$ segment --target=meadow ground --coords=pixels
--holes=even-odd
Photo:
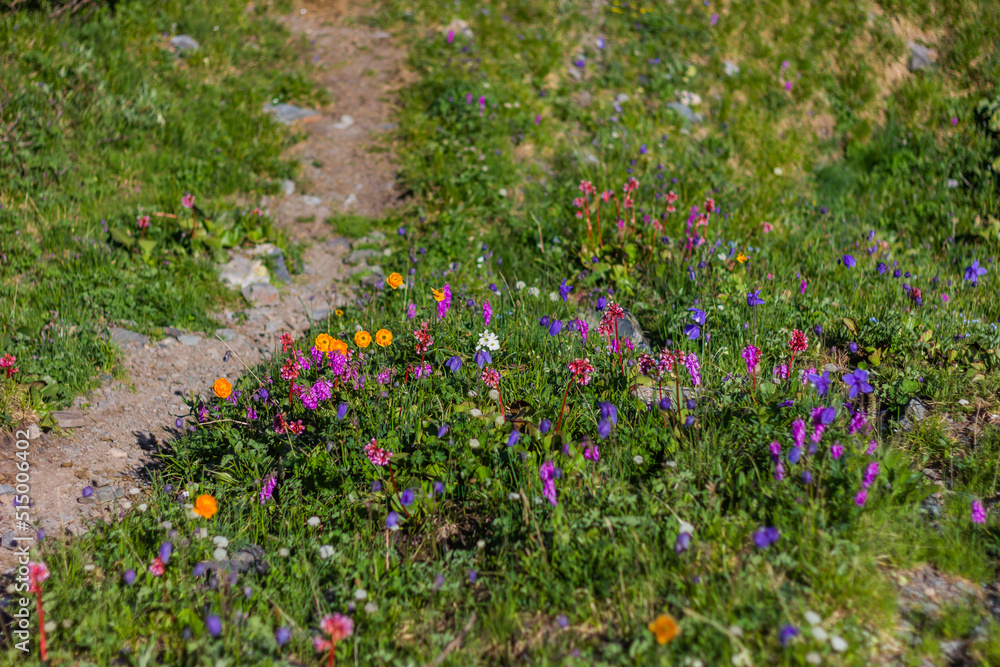
[[[344,4],[118,3],[59,15],[22,8],[0,15],[10,79],[3,89],[3,270],[0,352],[14,356],[3,392],[8,426],[65,408],[109,373],[127,381],[121,359],[137,360],[101,338],[114,323],[155,339],[213,329],[225,308],[256,351],[239,370],[205,361],[166,442],[158,442],[134,497],[109,499],[85,535],[43,539],[35,550],[37,600],[26,598],[33,656],[39,660],[40,610],[51,664],[664,664],[1000,664],[1000,494],[1000,295],[998,291],[1000,126],[998,23],[989,3],[839,1],[817,4],[515,2],[475,4],[388,0],[372,10]],[[266,240],[276,243],[296,277],[277,294],[281,319],[218,285],[215,265]],[[266,120],[263,103],[319,108],[321,121],[287,127]],[[136,404],[163,391],[158,373],[134,371]],[[378,83],[380,107],[336,74]],[[197,53],[177,53],[169,39],[184,32],[200,42]],[[325,311],[290,305],[311,295],[329,302]],[[319,203],[281,193],[285,179]],[[23,605],[12,577],[5,611]],[[330,154],[344,161],[336,178],[325,175]],[[362,110],[349,124],[337,104]]]

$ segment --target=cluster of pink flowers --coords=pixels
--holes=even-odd
[[[145,231],[145,229],[149,227],[150,222],[150,218],[148,215],[144,215],[137,218],[136,224],[139,229]]]
[[[493,389],[499,389],[500,375],[495,369],[487,367],[482,372],[481,379],[487,386]]]
[[[17,360],[16,357],[10,354],[4,354],[2,358],[0,358],[0,368],[4,369],[7,378],[10,378],[14,374],[16,374],[19,370],[15,365]]]
[[[540,468],[539,472],[543,485],[543,496],[553,505],[557,505],[557,495],[555,485],[556,472],[555,467],[552,461],[548,459]]]
[[[277,484],[277,478],[275,473],[272,473],[263,480],[259,496],[260,504],[264,504],[271,499]]]
[[[372,438],[368,444],[364,448],[366,456],[373,465],[381,467],[388,464],[393,454],[389,451],[378,446],[376,438]]]
[[[445,284],[443,288],[444,296],[442,300],[437,302],[437,315],[439,320],[444,319],[451,305],[452,292],[451,294],[450,284]]]
[[[418,341],[415,347],[416,352],[422,356],[427,352],[434,342],[428,330],[428,322],[423,321],[420,329],[414,331],[413,334]]]
[[[301,397],[304,406],[311,410],[316,410],[321,402],[331,399],[333,384],[329,380],[323,379],[318,379],[308,391],[303,390]]]
[[[293,435],[297,435],[301,433],[305,430],[302,420],[298,420],[290,422],[280,413],[274,416],[273,429],[275,433],[281,435],[286,433],[290,433]]]
[[[484,326],[488,327],[492,318],[493,312],[492,306],[488,300],[485,300],[483,307],[483,314]]]
[[[573,379],[578,385],[585,386],[590,383],[590,375],[594,372],[594,368],[589,361],[589,359],[575,359],[569,363],[568,367],[573,375]]]
[[[342,615],[338,613],[325,616],[321,622],[321,629],[326,634],[326,638],[319,636],[314,637],[313,642],[315,650],[319,652],[323,652],[328,651],[333,652],[338,642],[352,635],[354,630],[354,621],[348,616]]]

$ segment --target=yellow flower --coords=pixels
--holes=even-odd
[[[444,300],[445,294],[443,290],[432,289],[432,294],[434,299],[439,302]]]
[[[379,346],[384,348],[391,344],[393,338],[392,334],[389,330],[385,329],[381,329],[376,332],[375,337],[375,341]]]
[[[334,310],[334,314],[338,317],[342,317],[344,314],[343,310],[339,309]]]
[[[216,499],[212,496],[208,494],[204,494],[197,497],[194,504],[195,506],[193,511],[197,514],[207,519],[211,518],[217,511],[218,507]]]
[[[333,337],[325,333],[321,333],[316,338],[314,342],[315,348],[321,352],[329,352],[332,348],[334,341]]]
[[[355,344],[362,348],[367,348],[370,344],[372,340],[371,335],[366,331],[359,331],[354,335],[354,340]]]
[[[737,260],[740,264],[741,264],[745,263],[748,259],[748,258],[743,252],[739,252],[736,258]]]
[[[213,385],[213,390],[216,396],[224,399],[229,397],[232,391],[232,386],[225,378],[218,378]]]
[[[662,614],[653,621],[649,623],[647,627],[656,636],[657,642],[661,645],[665,645],[674,639],[679,633],[679,628],[674,618],[668,614]]]
[[[330,346],[330,352],[336,352],[343,356],[347,356],[348,350],[348,346],[345,342],[338,339],[333,339]]]
[[[395,290],[403,284],[403,280],[402,276],[398,273],[393,273],[388,276],[387,281],[388,285]]]

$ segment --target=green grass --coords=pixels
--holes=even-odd
[[[345,341],[354,354],[349,378],[325,365],[302,370],[294,385],[309,389],[337,380],[314,408],[294,397],[280,370],[292,351],[232,379],[239,397],[191,407],[187,435],[174,441],[144,503],[68,545],[45,541],[40,552],[54,572],[45,593],[46,615],[60,622],[49,643],[59,659],[177,663],[289,664],[325,658],[311,644],[328,612],[352,614],[356,633],[337,647],[337,659],[365,664],[424,664],[441,655],[475,614],[469,633],[447,655],[444,664],[808,664],[813,652],[827,664],[866,664],[889,659],[899,618],[895,572],[924,564],[982,585],[996,580],[1000,545],[995,503],[999,429],[985,417],[997,410],[1000,356],[996,160],[1000,145],[980,99],[995,100],[997,20],[986,4],[884,3],[775,4],[772,11],[689,2],[635,7],[523,0],[477,7],[387,2],[369,24],[409,36],[411,64],[420,77],[402,92],[396,150],[414,204],[379,221],[339,215],[328,222],[339,235],[359,236],[372,226],[386,232],[394,252],[382,264],[408,281],[396,290],[380,285],[295,343],[303,359],[324,332]],[[969,639],[969,656],[996,662],[997,629],[981,605],[914,622],[919,644],[899,648],[908,665],[937,659],[943,641]],[[598,317],[599,298],[625,305],[643,327],[649,347],[611,355],[593,320],[586,341],[569,323]],[[611,203],[601,204],[601,236],[576,215],[581,179],[617,194],[630,176],[639,181],[619,236]],[[229,579],[193,573],[198,563],[215,561],[213,535],[228,539],[228,554],[258,544],[270,570]],[[885,63],[907,53],[900,26],[937,39],[938,67],[893,78]],[[499,337],[489,367],[500,372],[500,396],[491,397],[475,358],[484,327]],[[646,357],[663,349],[698,355],[701,383],[680,363],[654,379]],[[690,124],[666,106],[684,91],[701,96],[702,124]],[[709,197],[719,206],[688,249],[687,213]],[[661,647],[646,626],[661,613],[677,618],[681,633]],[[353,341],[356,329],[393,331],[392,345],[361,350]],[[203,520],[184,505],[205,492],[219,499],[219,515]],[[896,429],[913,397],[932,412],[911,431]],[[371,464],[363,450],[372,438],[394,453],[391,470]],[[587,386],[573,385],[567,364],[588,357],[597,370]],[[162,581],[144,571],[165,540],[174,548]],[[873,391],[850,398],[843,374],[865,369]],[[799,374],[834,363],[828,396]],[[432,288],[453,291],[450,313],[439,320]],[[547,462],[558,467],[556,505],[545,498]],[[805,452],[793,453],[793,423],[806,421]],[[796,328],[810,341],[792,362],[788,342]],[[836,412],[824,432],[814,433],[813,409]],[[435,342],[425,353],[413,348],[424,320]],[[468,23],[474,37],[440,31],[457,16]],[[741,354],[749,344],[761,349],[753,378]],[[975,286],[963,276],[974,260],[989,270]],[[303,421],[300,435],[275,432],[280,420]],[[810,628],[811,611],[846,648]],[[988,506],[985,526],[970,519],[974,499]],[[262,480],[277,479],[274,498],[260,502]],[[663,215],[668,190],[677,193],[676,212]],[[222,619],[219,638],[207,632],[211,615]],[[768,526],[780,531],[777,543],[760,543]],[[735,59],[741,74],[726,76],[725,59]],[[282,626],[292,634],[283,648],[274,639]],[[945,481],[942,488],[924,478],[925,467]],[[746,297],[757,290],[765,303],[751,307]],[[800,632],[783,645],[783,626]],[[774,373],[791,363],[789,380]]]

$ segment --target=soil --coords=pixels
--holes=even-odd
[[[275,353],[281,332],[301,333],[309,327],[310,318],[345,305],[354,295],[347,280],[352,268],[344,263],[352,242],[332,234],[326,217],[341,211],[377,218],[400,199],[393,157],[385,148],[385,134],[391,131],[392,91],[405,83],[404,52],[390,34],[365,27],[356,20],[367,12],[362,3],[332,2],[303,4],[283,20],[296,40],[302,35],[309,39],[316,65],[315,81],[329,90],[334,101],[310,122],[292,129],[303,130],[304,138],[287,151],[303,165],[294,194],[261,200],[261,207],[296,239],[311,243],[304,257],[304,272],[283,286],[274,305],[247,303],[243,311],[217,313],[219,332],[176,332],[160,341],[140,341],[121,344],[126,374],[124,381],[108,380],[101,388],[73,403],[83,414],[83,426],[44,433],[29,442],[31,527],[15,524],[14,494],[0,496],[0,535],[34,538],[36,529],[45,530],[45,539],[66,538],[83,533],[91,521],[110,517],[141,503],[159,450],[178,433],[177,418],[191,417],[184,397],[209,395],[214,379],[224,376],[233,382],[244,369]],[[16,441],[12,435],[0,436],[0,484],[16,482]],[[9,572],[18,559],[13,549],[0,548],[0,572]],[[86,486],[96,493],[84,498]]]

